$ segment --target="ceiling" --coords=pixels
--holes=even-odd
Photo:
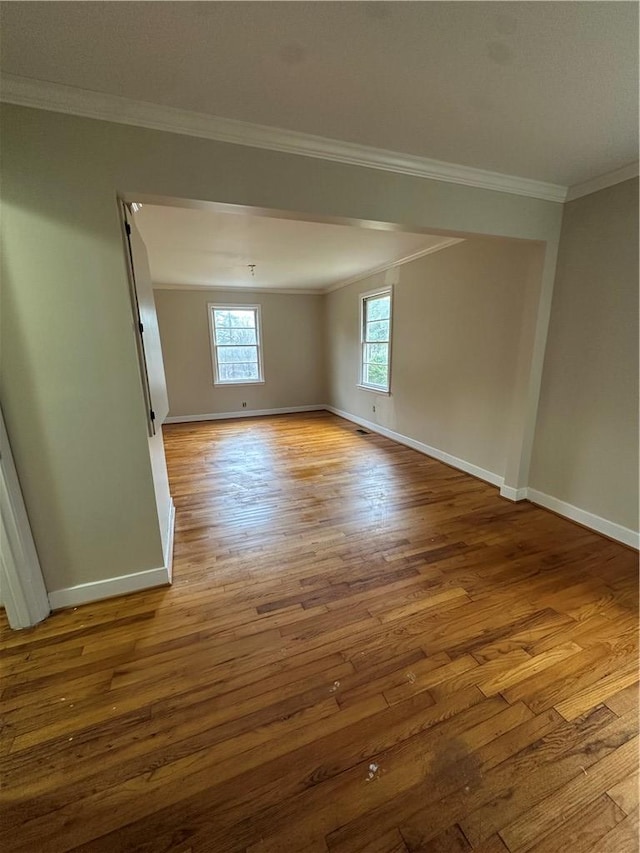
[[[451,238],[391,231],[372,230],[358,227],[176,207],[144,205],[133,217],[147,247],[153,284],[186,287],[244,287],[319,292],[412,255],[452,244]],[[250,271],[249,264],[255,264],[254,276]]]
[[[315,2],[10,2],[2,4],[1,66],[5,72],[109,94],[381,148],[568,186],[635,162],[638,155],[638,4],[631,2]]]

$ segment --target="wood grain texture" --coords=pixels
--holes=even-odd
[[[502,501],[493,487],[377,435],[358,435],[353,425],[325,412],[260,419],[175,425],[164,429],[169,475],[177,513],[173,586],[60,612],[32,630],[12,633],[3,620],[0,849],[21,852],[225,853],[476,851],[507,853],[561,850],[637,851],[638,763],[637,553],[527,503]]]

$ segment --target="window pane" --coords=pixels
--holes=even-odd
[[[244,310],[240,309],[218,310],[217,308],[214,312],[214,317],[216,330],[219,326],[249,328],[255,328],[256,324],[255,319],[255,311],[251,309]]]
[[[257,362],[257,347],[218,346],[217,351],[218,359],[220,363],[234,363]]]
[[[232,345],[257,344],[256,335],[256,330],[248,328],[216,327],[216,340],[219,345]]]
[[[213,310],[214,323],[216,327],[225,325],[227,326],[229,325],[228,318],[228,312],[221,310]]]
[[[365,364],[363,371],[363,380],[365,384],[380,386],[386,389],[388,386],[388,368],[386,364]]]
[[[386,365],[388,360],[388,344],[384,343],[375,343],[371,344],[365,344],[364,351],[364,363],[370,363],[381,364]]]
[[[257,363],[233,364],[219,363],[219,375],[221,381],[257,381],[259,378],[258,367]]]
[[[367,323],[366,330],[366,341],[388,341],[389,337],[389,320],[382,320],[380,321],[375,321]]]
[[[370,297],[365,300],[366,322],[377,320],[390,319],[390,297],[388,294],[380,297]]]
[[[214,383],[237,382],[237,383],[263,381],[259,356],[259,308],[229,305],[229,306],[210,307],[213,330],[215,376]]]

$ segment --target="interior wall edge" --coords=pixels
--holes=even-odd
[[[173,556],[175,533],[175,524],[176,512],[173,497],[170,496],[170,500],[168,527],[164,557],[164,566],[167,570],[169,579],[170,584],[173,578]]]

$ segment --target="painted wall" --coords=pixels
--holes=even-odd
[[[530,277],[529,270],[541,251],[538,246],[510,241],[469,240],[396,268],[393,299],[392,394],[387,396],[358,388],[360,294],[385,284],[384,273],[337,290],[327,296],[328,367],[329,399],[331,405],[459,458],[499,477],[504,476],[511,412],[517,377],[517,354]]]
[[[324,217],[392,222],[433,232],[480,233],[548,241],[551,250],[556,246],[563,207],[556,203],[297,156],[3,104],[0,114],[3,208],[2,369],[0,387],[6,424],[49,591],[162,566],[162,549],[147,442],[146,421],[137,364],[121,233],[116,202],[118,192],[141,201],[162,196],[234,203]],[[550,299],[555,265],[554,252],[549,251],[543,274],[541,304]],[[531,372],[529,399],[537,399],[538,388],[534,368]]]
[[[254,410],[312,405],[326,403],[322,296],[313,295],[285,294],[244,291],[156,289],[154,293],[163,349],[169,397],[170,417],[242,411],[242,401],[247,403],[247,410]],[[214,386],[213,380],[207,303],[226,304],[261,304],[262,346],[265,380],[264,384],[236,386]]]
[[[565,208],[551,318],[530,478],[531,487],[635,531],[638,526],[638,179],[624,182],[568,203]]]
[[[2,117],[3,144],[2,198],[1,393],[7,428],[47,589],[52,591],[162,566],[164,561],[148,447],[146,419],[137,362],[123,246],[115,194],[108,171],[100,163],[100,152],[88,158],[81,138],[52,139],[52,149],[47,153],[47,123],[20,131],[14,116]]]

